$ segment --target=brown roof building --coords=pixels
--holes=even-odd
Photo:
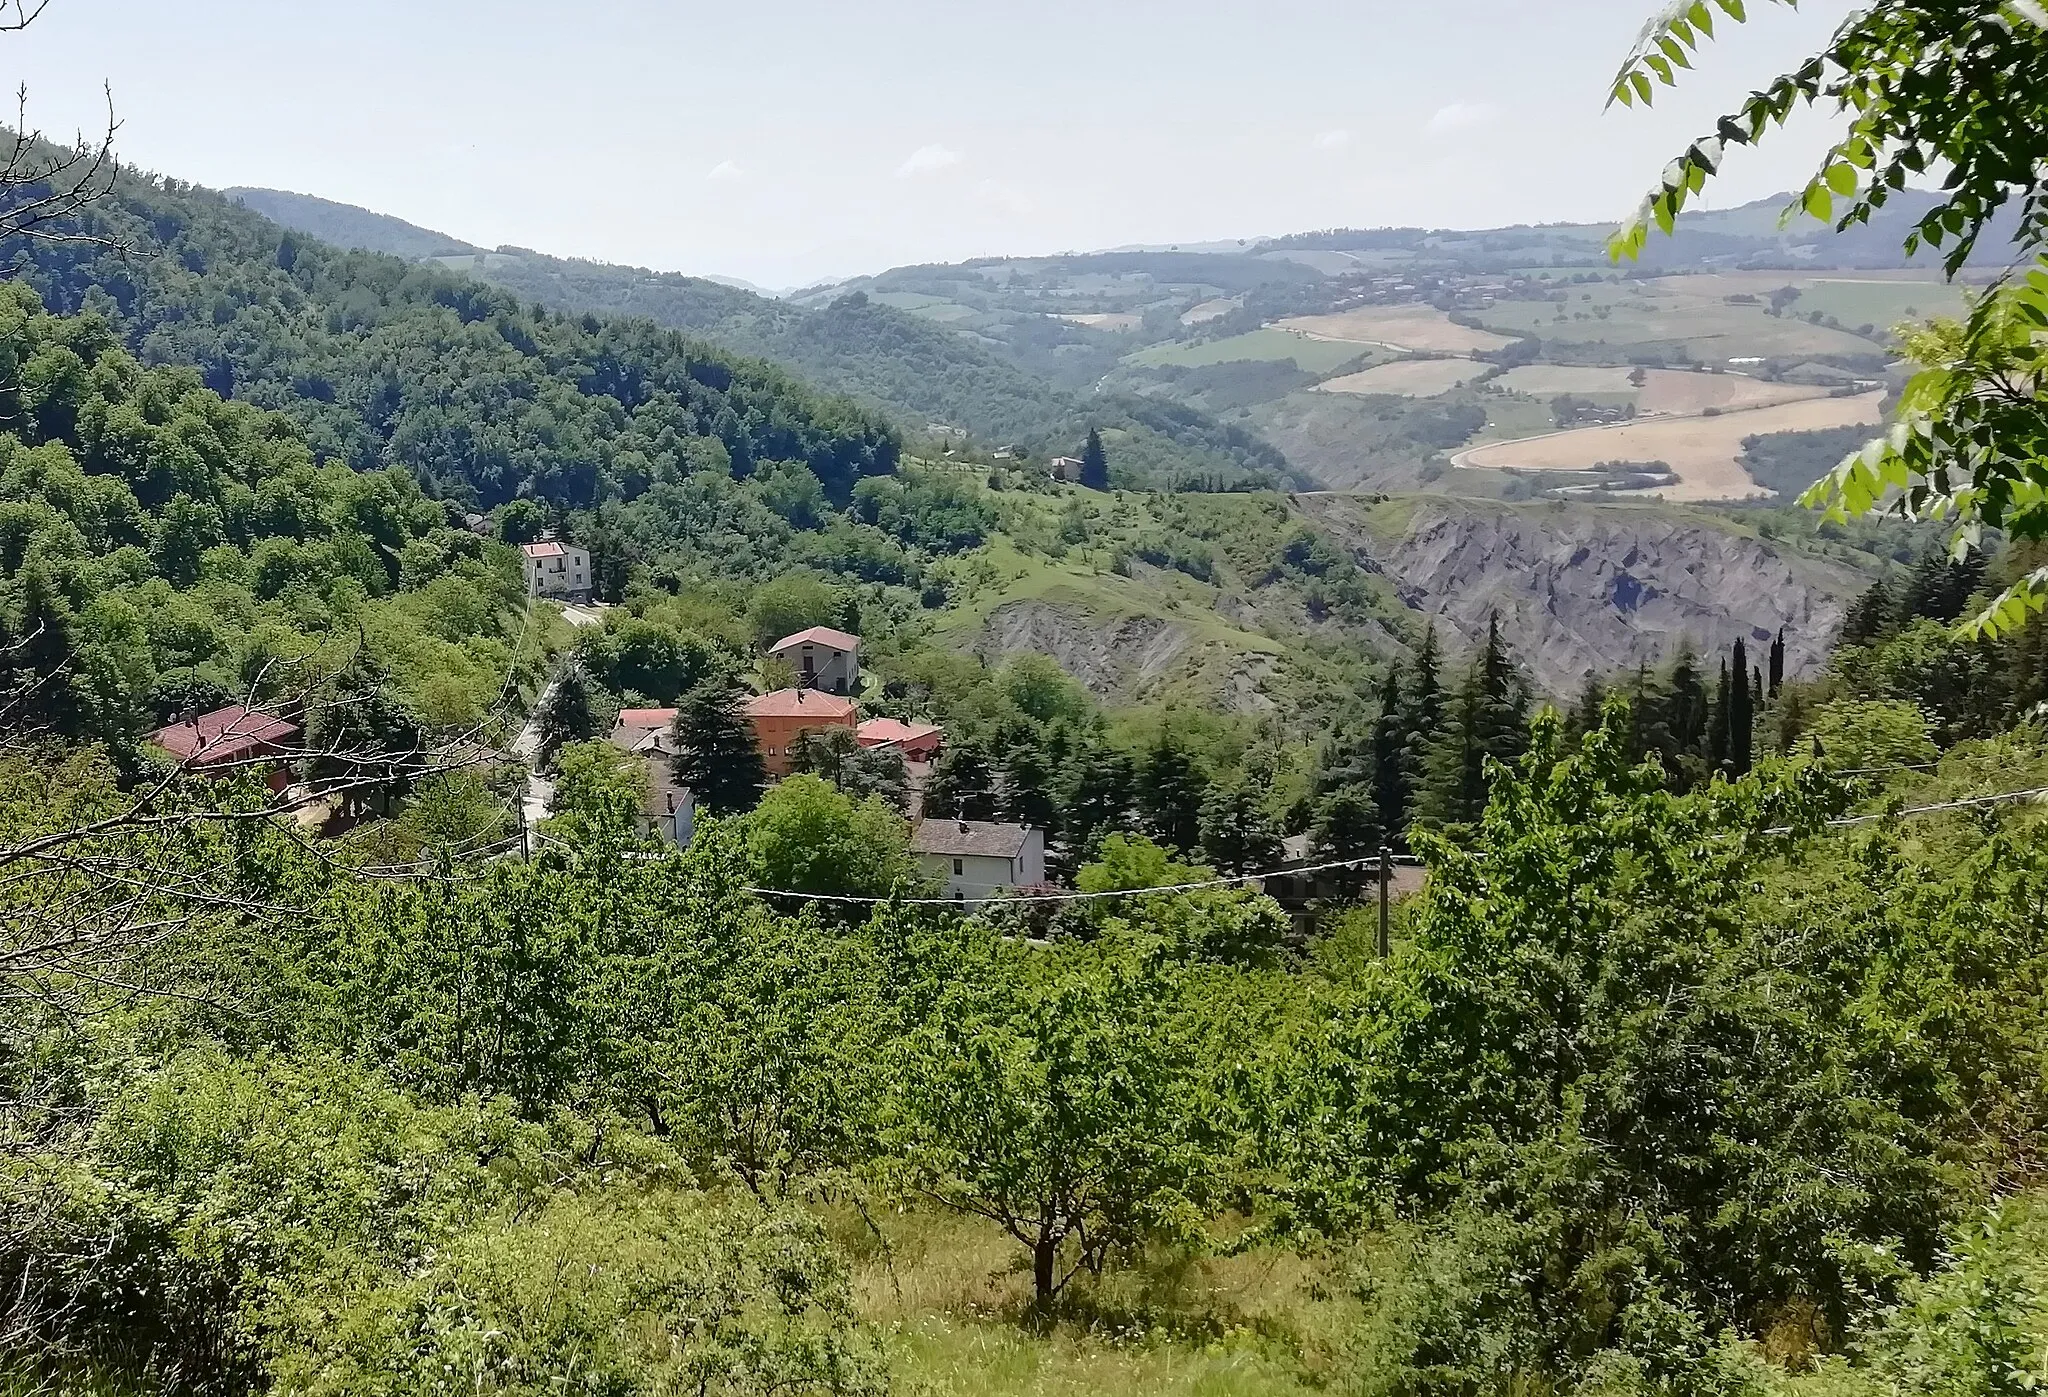
[[[780,778],[791,773],[791,751],[804,734],[840,728],[857,733],[857,707],[852,701],[834,695],[801,689],[784,689],[750,698],[743,707],[754,733],[756,746],[770,775]]]

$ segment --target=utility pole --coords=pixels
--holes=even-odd
[[[517,812],[520,848],[522,861],[531,862],[529,831],[526,813],[526,794],[528,787],[523,784],[515,799],[515,808]]]
[[[1381,845],[1379,857],[1379,897],[1378,954],[1382,960],[1389,958],[1391,953],[1390,930],[1390,892],[1392,851],[1389,845]]]

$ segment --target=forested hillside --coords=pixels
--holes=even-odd
[[[1181,479],[1272,483],[1288,474],[1284,456],[1246,429],[1221,425],[1204,413],[1128,395],[1097,396],[1093,382],[1114,363],[1115,351],[1091,373],[1044,376],[994,339],[971,340],[857,293],[829,298],[814,309],[771,299],[703,278],[554,257],[524,249],[474,250],[451,256],[423,250],[440,236],[394,219],[367,223],[347,207],[278,191],[242,190],[233,197],[288,226],[349,245],[351,241],[409,258],[436,257],[447,269],[473,275],[536,304],[567,312],[638,316],[786,366],[814,385],[851,396],[917,430],[936,422],[971,432],[989,447],[1018,446],[1042,456],[1071,454],[1092,424],[1113,434],[1125,480],[1166,486]],[[1064,336],[1077,344],[1108,339],[1068,326]]]
[[[745,475],[759,462],[800,461],[842,499],[858,478],[895,468],[897,433],[876,414],[805,388],[783,371],[640,321],[548,313],[467,277],[373,253],[346,253],[292,233],[214,194],[172,181],[127,176],[80,221],[85,231],[120,244],[34,241],[8,251],[26,262],[20,277],[56,312],[97,312],[143,362],[189,365],[217,392],[292,415],[314,452],[362,468],[398,466],[438,493],[489,507],[520,495],[577,507],[643,486],[648,476],[683,476],[710,460]]]

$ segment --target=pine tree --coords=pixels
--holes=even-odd
[[[539,740],[538,759],[541,767],[550,767],[558,750],[566,744],[593,740],[600,736],[600,718],[592,695],[590,682],[581,665],[572,661],[565,665],[554,681],[535,716]]]
[[[1747,775],[1753,767],[1753,740],[1755,692],[1751,686],[1751,674],[1745,641],[1738,639],[1734,642],[1731,662],[1735,679],[1728,721],[1730,738],[1729,759],[1736,777]]]
[[[1486,760],[1511,763],[1527,748],[1529,692],[1503,642],[1497,615],[1490,620],[1487,640],[1460,686],[1439,739],[1430,752],[1419,812],[1440,822],[1472,822],[1483,813],[1487,797]]]
[[[922,809],[927,818],[945,819],[992,820],[997,816],[997,785],[993,765],[979,747],[963,743],[948,747],[935,765],[924,787]]]
[[[1109,487],[1108,462],[1099,431],[1091,426],[1082,452],[1079,482],[1083,487],[1098,491],[1106,491]]]
[[[1191,854],[1200,841],[1200,811],[1207,792],[1208,781],[1190,755],[1167,733],[1163,732],[1146,754],[1139,775],[1138,791],[1140,805],[1150,830],[1159,841]]]
[[[1049,842],[1060,834],[1059,810],[1052,794],[1052,767],[1033,743],[1019,742],[1007,745],[1008,754],[1003,767],[998,806],[999,817],[1008,822],[1035,827],[1044,832]]]
[[[1443,722],[1444,699],[1439,648],[1432,623],[1427,629],[1414,663],[1403,718],[1404,769],[1412,795],[1418,789]]]
[[[1076,858],[1086,858],[1104,835],[1131,827],[1136,785],[1135,764],[1128,753],[1117,747],[1101,743],[1081,751],[1073,765],[1074,777],[1067,797],[1063,823]]]
[[[1380,831],[1399,831],[1406,828],[1412,799],[1413,773],[1408,757],[1400,677],[1397,667],[1390,666],[1380,692],[1380,711],[1372,725],[1372,777],[1371,796],[1374,808],[1374,822]]]
[[[765,766],[742,706],[742,692],[727,679],[708,680],[683,696],[670,730],[674,752],[670,762],[677,781],[690,789],[698,805],[713,815],[750,811],[758,802],[768,779]]]
[[[1379,823],[1377,806],[1363,787],[1344,787],[1330,794],[1317,807],[1312,834],[1312,849],[1318,861],[1371,860],[1389,840],[1390,832]],[[1331,871],[1327,876],[1355,891],[1374,875],[1370,865],[1360,863],[1352,867]]]
[[[1600,729],[1607,695],[1605,686],[1597,676],[1589,674],[1586,678],[1570,719],[1568,731],[1574,737],[1583,737]]]
[[[1773,640],[1770,648],[1768,660],[1769,667],[1768,692],[1770,697],[1776,698],[1784,683],[1786,653],[1784,629],[1780,628]]]
[[[1263,810],[1259,792],[1251,783],[1241,781],[1213,788],[1201,805],[1199,835],[1203,860],[1225,874],[1242,874],[1276,866],[1283,852],[1280,832]]]
[[[1852,603],[1845,616],[1840,637],[1841,645],[1867,645],[1889,636],[1895,625],[1896,613],[1890,589],[1884,579],[1879,579]]]

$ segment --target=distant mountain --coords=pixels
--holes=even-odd
[[[1672,272],[1711,269],[1885,269],[1940,266],[1940,253],[1924,251],[1908,260],[1902,247],[1914,223],[1941,200],[1935,192],[1899,190],[1869,222],[1842,231],[1802,213],[1780,226],[1781,216],[1796,196],[1783,193],[1724,210],[1698,211],[1682,215],[1672,236],[1651,236],[1637,265],[1645,271]],[[1405,228],[1333,229],[1269,239],[1250,249],[1257,255],[1294,257],[1327,272],[1339,270],[1317,254],[1357,254],[1392,262],[1454,262],[1475,273],[1548,266],[1606,266],[1606,243],[1619,221],[1602,223],[1519,225],[1477,230]],[[1995,219],[1973,255],[1972,266],[2002,266],[2009,254],[2012,219]]]
[[[427,229],[389,215],[304,194],[260,188],[238,187],[222,191],[230,198],[276,222],[345,249],[377,252],[413,260],[483,251],[473,245],[436,230]]]

